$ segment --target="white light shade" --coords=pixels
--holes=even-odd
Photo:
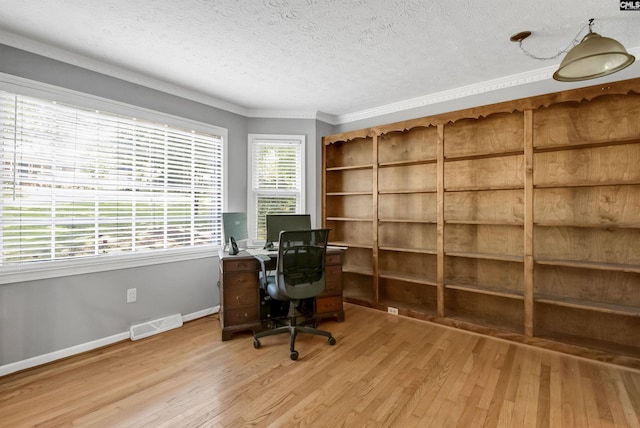
[[[603,37],[596,33],[589,32],[578,45],[569,51],[561,63],[559,69],[554,73],[553,78],[559,81],[578,81],[591,79],[604,76],[621,70],[632,64],[635,60],[634,56],[627,53],[626,49],[618,42],[612,38]]]

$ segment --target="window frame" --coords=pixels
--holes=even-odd
[[[260,192],[255,191],[253,187],[255,167],[254,166],[254,150],[256,143],[272,142],[274,144],[286,142],[288,144],[297,144],[300,148],[300,168],[298,172],[300,184],[300,192],[286,191],[277,192],[280,194],[290,194],[299,193],[299,197],[296,209],[296,214],[307,214],[305,194],[306,194],[306,173],[305,168],[306,158],[305,154],[306,140],[306,136],[301,134],[248,134],[248,149],[247,153],[248,163],[247,186],[247,218],[249,238],[250,245],[256,245],[259,243],[264,243],[264,240],[258,240],[257,235],[257,207],[256,198]]]
[[[222,140],[222,211],[226,211],[228,199],[228,130],[225,128],[137,106],[10,75],[0,73],[0,90],[11,92],[26,96],[73,105],[83,108],[93,109],[187,129],[220,136]],[[12,283],[121,269],[204,258],[216,256],[220,245],[214,244],[207,244],[197,246],[127,254],[104,257],[94,257],[45,262],[31,265],[23,264],[12,266],[1,266],[0,271],[0,284]]]

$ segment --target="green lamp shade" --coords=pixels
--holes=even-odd
[[[559,68],[553,75],[554,80],[569,82],[586,80],[600,77],[614,73],[627,67],[635,61],[635,57],[627,53],[626,49],[618,42],[612,38],[603,37],[596,33],[589,32],[577,46],[570,50],[562,61]]]

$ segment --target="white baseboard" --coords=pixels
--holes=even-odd
[[[219,305],[199,311],[189,314],[183,315],[182,318],[183,322],[187,322],[196,319],[214,314],[219,312],[220,308],[220,306]]]
[[[57,360],[109,345],[129,338],[129,331],[122,333],[63,349],[42,355],[30,358],[5,365],[0,366],[0,376],[2,376],[15,372],[31,368]]]
[[[0,377],[19,371],[31,368],[75,355],[95,349],[113,344],[130,338],[130,331],[121,333],[56,351],[38,356],[0,366]],[[189,321],[219,312],[220,305],[182,316],[183,322]]]

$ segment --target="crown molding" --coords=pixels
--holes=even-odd
[[[318,120],[332,125],[336,125],[338,124],[336,116],[319,111],[289,110],[267,109],[249,109],[247,116],[251,118],[263,118],[286,119],[307,119]]]
[[[475,96],[499,90],[513,88],[524,85],[539,82],[556,82],[551,78],[559,64],[554,65],[546,67],[487,81],[435,93],[413,98],[398,102],[356,112],[335,116],[333,125],[344,124],[360,120],[367,119],[389,114],[446,102],[467,97]],[[572,87],[588,86],[594,83],[590,80],[572,83]],[[640,47],[628,49],[628,52],[638,58],[640,57]],[[606,81],[614,81],[619,78],[613,75],[605,77]]]
[[[246,116],[252,118],[263,118],[286,119],[317,119],[317,111],[293,110],[265,109],[249,109]]]
[[[479,95],[485,93],[498,90],[546,80],[550,79],[556,68],[557,67],[553,66],[492,80],[418,97],[357,112],[340,115],[336,117],[338,124],[342,124],[408,110],[446,102],[462,98]]]
[[[319,111],[317,113],[317,120],[319,120],[326,123],[331,125],[335,125],[339,124],[337,117],[333,115]]]

